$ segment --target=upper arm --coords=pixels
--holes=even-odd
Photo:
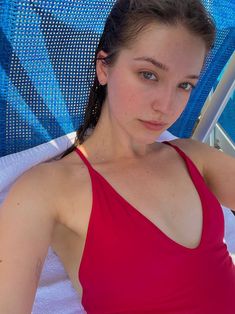
[[[207,184],[213,193],[214,193],[221,204],[235,211],[235,158],[228,155],[214,148],[202,143],[192,140],[176,140],[177,145],[184,150],[187,155],[193,160],[200,170]]]
[[[43,172],[39,165],[39,169],[34,169],[24,175],[15,183],[0,210],[0,313],[31,313],[31,309],[41,270],[49,245],[54,223],[55,213],[52,208],[51,201],[47,191],[48,187],[46,182],[43,181]]]
[[[204,155],[203,172],[204,176],[207,183],[213,192],[217,197],[221,204],[235,211],[235,158],[224,153],[214,148],[206,147],[204,150],[203,157]]]

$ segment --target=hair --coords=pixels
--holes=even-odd
[[[200,0],[117,0],[114,5],[106,21],[104,29],[95,53],[95,62],[102,58],[98,58],[98,53],[102,50],[107,53],[107,57],[103,58],[103,62],[110,66],[113,66],[122,48],[130,48],[135,41],[139,33],[153,23],[158,23],[171,26],[174,25],[182,25],[190,32],[203,40],[208,51],[213,47],[215,36],[215,25],[212,18],[206,10]],[[106,97],[106,86],[100,85],[98,79],[96,74],[90,92],[88,102],[85,112],[84,122],[78,130],[76,139],[74,144],[66,153],[70,152],[78,145],[83,143],[88,130],[95,127],[99,119],[101,113],[102,105]]]

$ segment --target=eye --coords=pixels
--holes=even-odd
[[[156,75],[151,72],[145,71],[141,72],[140,73],[144,79],[149,80],[156,81],[158,80]]]
[[[181,82],[180,87],[186,91],[188,91],[188,92],[194,89],[195,87],[192,83],[186,82],[183,83],[182,84]]]

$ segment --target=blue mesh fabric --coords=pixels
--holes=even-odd
[[[1,44],[4,48],[1,54],[1,77],[3,78],[1,88],[1,156],[25,149],[45,142],[73,131],[79,127],[83,118],[86,101],[94,72],[93,65],[94,51],[104,24],[105,18],[111,8],[113,1],[95,1],[84,1],[64,0],[52,1],[36,0],[6,1],[1,2],[1,10],[3,25],[1,25]]]
[[[0,122],[0,157],[9,154],[29,148],[76,130],[83,120],[89,89],[92,83],[94,72],[93,64],[94,58],[94,51],[103,27],[105,19],[115,0],[10,0],[0,0],[1,9],[0,14]],[[235,7],[232,1],[214,0],[204,2],[214,16],[217,24],[218,34],[215,48],[210,55],[198,86],[194,92],[186,109],[181,117],[171,129],[174,134],[186,137],[190,136],[194,124],[211,87],[216,85],[218,76],[234,50],[235,44],[235,23],[234,19]]]

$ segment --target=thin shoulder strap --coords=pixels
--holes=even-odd
[[[194,163],[180,148],[173,144],[169,142],[165,141],[163,143],[168,145],[174,148],[183,159],[185,162],[187,166],[190,173],[190,174],[195,174],[195,173],[205,180],[204,179],[202,175],[197,167]],[[193,173],[192,172],[193,170]]]
[[[92,166],[88,160],[81,151],[77,148],[75,148],[75,150],[76,152],[85,164],[87,167],[89,171],[93,170],[93,167]]]
[[[163,143],[168,145],[174,148],[184,160],[188,160],[189,158],[182,150],[175,145],[167,141],[164,141]]]

